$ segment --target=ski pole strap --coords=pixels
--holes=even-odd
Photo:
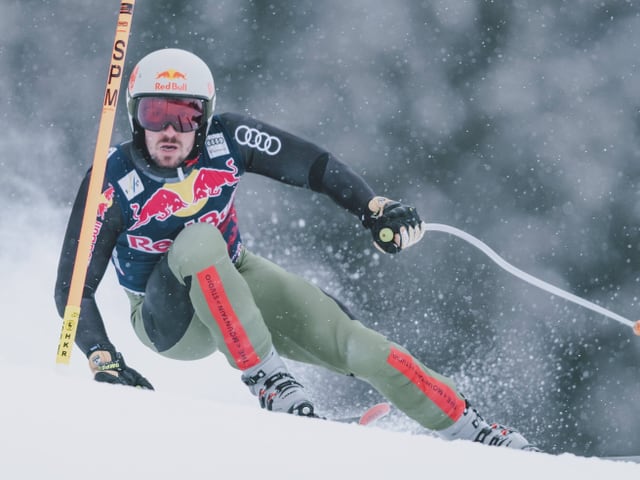
[[[422,226],[425,231],[437,231],[447,233],[455,236],[469,243],[481,251],[500,267],[515,276],[536,287],[605,316],[633,329],[635,335],[640,335],[640,320],[634,322],[591,302],[563,290],[531,275],[515,267],[506,261],[487,245],[475,237],[463,231],[449,225],[433,223],[423,223]]]

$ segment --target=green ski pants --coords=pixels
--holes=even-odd
[[[403,348],[349,316],[333,299],[316,286],[261,257],[244,250],[235,265],[229,258],[225,241],[218,229],[209,224],[200,223],[184,228],[151,276],[144,296],[129,294],[132,307],[132,322],[137,335],[145,345],[167,357],[182,360],[202,359],[219,349],[235,369],[244,370],[257,364],[273,347],[285,358],[323,367],[339,373],[352,375],[369,383],[399,409],[428,429],[441,430],[451,425],[461,416],[465,406],[464,400],[450,380],[426,367]]]

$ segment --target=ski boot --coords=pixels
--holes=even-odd
[[[466,407],[462,416],[451,426],[436,433],[443,438],[449,440],[463,439],[481,443],[486,445],[506,447],[516,449],[531,451],[538,451],[540,450],[531,444],[518,432],[514,429],[497,424],[489,424],[482,418],[475,408],[471,407],[466,401]]]
[[[289,372],[283,361],[273,348],[265,359],[257,365],[243,372],[241,379],[258,398],[261,407],[271,411],[288,413],[303,416],[315,417],[313,403],[309,400],[304,388]]]

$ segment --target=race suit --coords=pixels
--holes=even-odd
[[[233,367],[243,371],[259,363],[273,346],[283,357],[320,366],[367,381],[401,410],[427,428],[437,430],[450,426],[461,416],[466,404],[450,380],[426,367],[404,349],[356,320],[341,304],[314,285],[247,250],[242,241],[234,205],[235,194],[241,176],[246,172],[259,174],[281,182],[323,193],[360,219],[375,193],[359,175],[324,149],[291,134],[242,114],[224,113],[213,117],[200,155],[177,169],[158,168],[130,142],[118,145],[109,155],[96,221],[90,261],[83,293],[76,343],[86,355],[93,345],[111,345],[94,296],[110,260],[113,265],[119,282],[126,291],[131,305],[131,323],[142,343],[165,357],[191,361],[221,351]],[[58,311],[62,317],[68,293],[89,182],[89,171],[81,186],[73,206],[60,257],[55,295]]]

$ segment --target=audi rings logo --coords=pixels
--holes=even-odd
[[[279,138],[266,133],[246,125],[239,125],[235,131],[234,135],[235,139],[239,144],[254,148],[267,154],[272,156],[278,154],[281,149],[281,142]]]

